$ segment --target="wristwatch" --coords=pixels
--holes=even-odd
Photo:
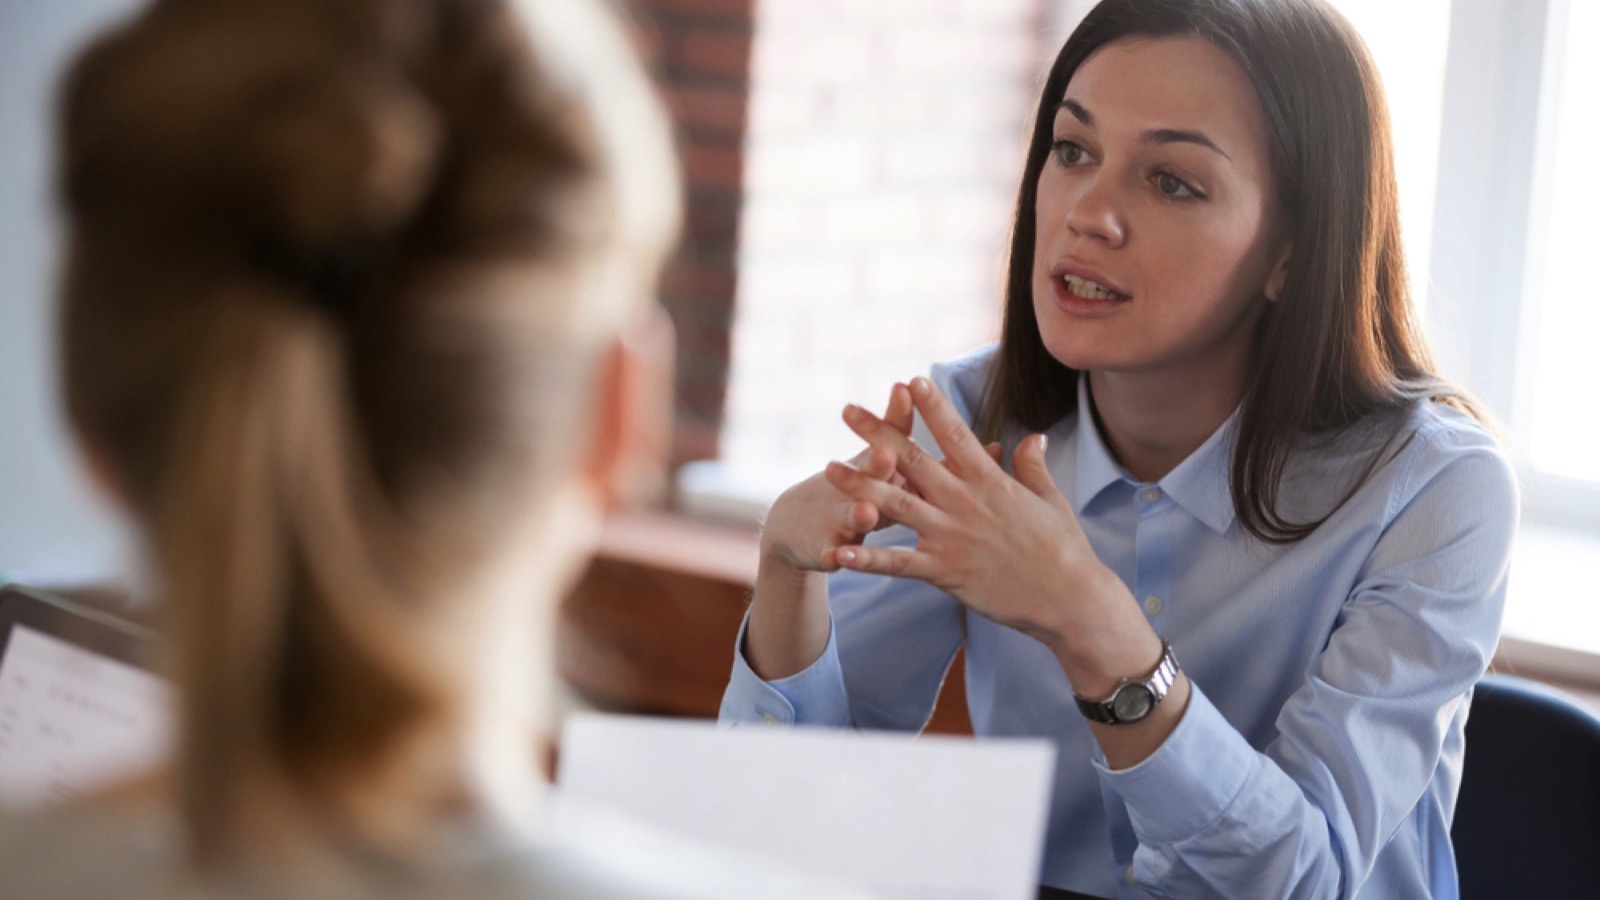
[[[1079,709],[1091,721],[1114,725],[1135,723],[1147,717],[1169,692],[1177,677],[1179,666],[1169,643],[1163,639],[1161,659],[1152,673],[1142,679],[1123,678],[1108,698],[1096,701],[1073,694]]]

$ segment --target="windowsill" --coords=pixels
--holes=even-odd
[[[705,460],[685,464],[676,473],[676,494],[678,510],[688,516],[755,528],[761,525],[770,506],[784,490],[811,474],[796,467],[764,467],[733,465],[717,460]]]
[[[1514,551],[1503,637],[1494,662],[1497,670],[1555,683],[1568,688],[1600,693],[1600,603],[1588,603],[1573,594],[1574,586],[1588,584],[1587,575],[1600,555],[1600,534],[1536,523],[1523,525]],[[678,508],[685,514],[753,528],[760,524],[768,507],[784,489],[809,473],[777,468],[739,467],[712,460],[688,464],[678,472]]]
[[[1595,559],[1600,559],[1600,533],[1533,523],[1523,523],[1513,555],[1504,629],[1498,660],[1507,670],[1530,677],[1547,678],[1600,689],[1600,606],[1575,591],[1589,582]]]

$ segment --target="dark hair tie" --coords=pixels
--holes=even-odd
[[[355,243],[326,247],[312,247],[279,238],[266,238],[257,243],[255,254],[257,264],[269,275],[309,301],[312,305],[339,320],[345,320],[351,315],[371,279],[376,254],[370,249]]]

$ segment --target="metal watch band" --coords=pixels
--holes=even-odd
[[[1092,700],[1073,694],[1077,705],[1084,716],[1092,721],[1113,725],[1137,722],[1147,717],[1164,698],[1174,684],[1180,668],[1169,642],[1163,640],[1161,660],[1149,675],[1139,679],[1123,678],[1107,699]]]

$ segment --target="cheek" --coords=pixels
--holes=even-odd
[[[1035,196],[1035,225],[1039,244],[1043,247],[1047,235],[1058,234],[1065,226],[1069,212],[1076,200],[1078,189],[1064,173],[1049,164],[1039,174]]]
[[[1207,306],[1253,299],[1265,282],[1265,272],[1261,263],[1259,219],[1250,216],[1186,222],[1151,223],[1150,246],[1161,249],[1146,259],[1145,273],[1160,294],[1184,298],[1186,306]]]

